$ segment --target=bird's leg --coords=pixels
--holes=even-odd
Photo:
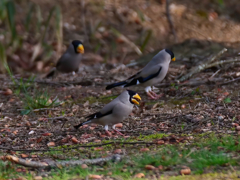
[[[155,95],[157,94],[153,92],[151,86],[147,86],[145,89],[145,91],[150,98],[151,99],[152,99],[156,100],[157,98]]]
[[[108,130],[108,125],[104,125],[106,126],[104,128],[107,136],[111,136],[112,135]]]
[[[123,134],[116,129],[114,124],[112,127],[115,132],[120,135],[124,136],[124,134]]]

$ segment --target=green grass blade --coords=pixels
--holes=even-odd
[[[15,6],[13,1],[10,1],[6,3],[7,14],[9,27],[10,27],[12,37],[10,38],[12,38],[12,42],[14,42],[16,40],[17,36],[16,26],[15,21]]]
[[[59,6],[57,6],[55,10],[55,14],[56,30],[57,46],[57,53],[59,53],[60,55],[61,51],[62,43],[63,39],[62,24],[62,17],[61,10]]]
[[[29,26],[31,21],[33,18],[32,19],[33,12],[35,8],[34,9],[35,5],[34,4],[30,4],[29,9],[28,7],[28,12],[25,19],[25,23],[24,23],[26,31],[30,30],[29,29]]]
[[[5,47],[1,44],[0,45],[0,66],[1,70],[0,68],[1,72],[3,72],[7,69],[1,68],[4,67],[7,61],[7,59],[5,51]]]
[[[141,46],[141,51],[143,52],[150,39],[152,35],[152,30],[148,30],[147,33],[147,34]]]

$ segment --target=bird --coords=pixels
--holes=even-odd
[[[84,54],[84,47],[81,41],[77,40],[73,40],[66,51],[64,53],[59,59],[55,67],[47,74],[46,78],[48,78],[53,76],[57,73],[56,72],[68,73],[73,72],[73,74],[78,71],[79,65],[82,58],[82,54]]]
[[[148,63],[144,68],[135,74],[130,77],[126,80],[108,85],[105,90],[108,90],[118,86],[125,87],[133,86],[135,85],[139,85],[145,87],[145,91],[150,98],[153,99],[158,99],[160,96],[155,93],[152,89],[152,86],[156,84],[161,82],[165,77],[168,71],[171,60],[175,62],[175,57],[173,52],[171,50],[167,49],[162,49],[164,50],[159,51]]]
[[[121,135],[124,135],[117,130],[116,131],[115,125],[118,123],[122,122],[125,118],[129,116],[133,109],[134,105],[139,105],[141,100],[141,97],[135,92],[131,90],[124,90],[119,96],[103,107],[100,111],[90,115],[86,117],[87,121],[73,127],[76,129],[84,125],[93,123],[103,125],[107,135],[111,136],[111,134],[108,130],[108,126],[112,124],[112,129],[117,133]]]

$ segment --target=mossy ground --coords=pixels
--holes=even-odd
[[[240,146],[239,144],[240,138],[229,135],[221,136],[213,133],[192,137],[193,139],[188,142],[179,144],[167,145],[147,145],[149,150],[146,152],[141,152],[140,149],[147,146],[145,145],[120,145],[122,144],[102,146],[102,150],[97,150],[93,147],[87,148],[78,148],[70,150],[65,146],[53,149],[52,151],[44,153],[31,153],[39,156],[40,157],[51,157],[57,160],[61,158],[65,160],[77,159],[90,158],[85,155],[88,154],[93,158],[102,157],[109,155],[116,149],[121,149],[125,157],[119,162],[110,162],[99,165],[89,165],[88,169],[83,169],[80,167],[65,167],[58,169],[52,169],[51,171],[39,172],[40,175],[44,173],[45,179],[62,179],[85,178],[90,174],[96,174],[103,175],[103,177],[115,178],[120,177],[123,179],[132,179],[136,173],[144,173],[147,179],[154,177],[160,179],[199,179],[205,177],[208,179],[222,178],[226,177],[232,179],[237,178],[240,169],[238,152],[240,151]],[[0,166],[1,172],[0,179],[6,179],[24,177],[31,180],[37,172],[31,172],[31,169],[26,169],[20,173],[15,171],[21,167],[17,165],[12,165],[9,163],[1,162]],[[138,138],[145,141],[151,141],[163,137],[163,134],[157,134]],[[187,176],[179,176],[179,171],[186,166],[192,170],[191,175]],[[150,170],[145,170],[145,165],[152,165],[156,167],[162,165],[162,169]],[[93,145],[93,143],[89,143],[88,145]],[[107,141],[101,142],[106,144]],[[129,138],[128,142],[132,142]],[[69,148],[73,148],[76,146],[72,146]],[[55,151],[56,149],[61,151]]]

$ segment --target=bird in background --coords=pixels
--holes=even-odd
[[[69,46],[68,48],[64,53],[59,59],[55,67],[47,74],[46,78],[52,77],[53,76],[57,74],[57,72],[65,73],[69,73],[72,72],[75,74],[78,70],[80,62],[82,59],[82,54],[84,54],[84,48],[82,42],[78,40],[74,40]]]
[[[150,98],[153,99],[157,99],[161,96],[159,95],[158,95],[153,91],[152,86],[153,86],[161,82],[165,77],[168,71],[170,62],[175,60],[174,54],[171,50],[167,49],[163,49],[157,54],[153,57],[151,61],[149,61],[147,65],[141,70],[137,73],[127,79],[127,80],[111,84],[106,87],[106,90],[112,89],[112,88],[120,86],[123,87],[127,87],[131,86],[138,85],[145,87],[145,91]]]
[[[108,126],[111,125],[114,131],[116,131],[119,135],[124,135],[118,131],[115,127],[116,124],[121,122],[126,118],[129,116],[132,111],[134,105],[139,105],[139,101],[141,101],[141,97],[135,92],[130,90],[124,90],[119,96],[109,103],[103,107],[100,111],[90,115],[86,117],[88,121],[79,124],[79,125],[74,126],[76,130],[77,129],[81,126],[86,125],[84,124],[89,124],[93,123],[103,125],[106,132],[106,134],[110,136],[111,134],[108,130]]]

